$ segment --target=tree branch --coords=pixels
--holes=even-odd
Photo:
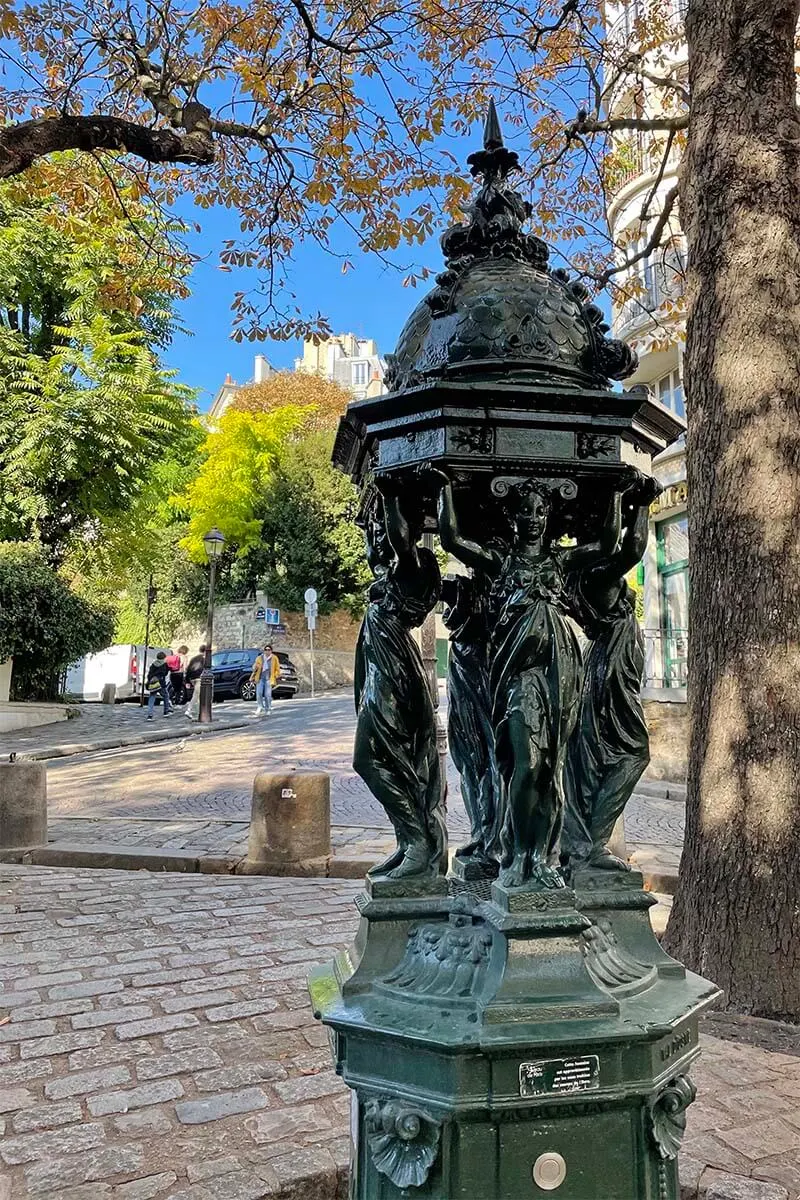
[[[623,117],[599,119],[582,110],[577,117],[566,129],[566,135],[569,141],[582,134],[611,133],[618,131],[628,130],[644,132],[668,131],[676,131],[687,128],[689,123],[689,112],[670,117],[664,116],[649,118]]]
[[[197,165],[209,165],[214,161],[215,149],[205,106],[195,105],[203,112],[186,114],[192,106],[186,105],[184,109],[184,133],[171,130],[149,128],[124,119],[102,115],[49,117],[0,128],[0,178],[7,178],[22,173],[37,160],[57,151],[72,150],[92,151],[105,150],[131,154],[150,163],[183,163]]]
[[[665,193],[662,211],[654,223],[650,236],[645,246],[637,253],[620,264],[609,268],[601,274],[598,281],[601,287],[605,287],[615,275],[647,257],[660,246],[663,232],[666,227],[678,197],[679,189],[677,184]]]

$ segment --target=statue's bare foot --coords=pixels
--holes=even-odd
[[[405,846],[398,846],[395,851],[383,862],[375,865],[366,872],[369,877],[385,876],[398,866],[403,860],[405,853]]]
[[[535,861],[532,868],[530,878],[532,882],[538,883],[545,888],[562,889],[566,886],[564,879],[559,869],[544,862],[539,861]]]
[[[405,852],[400,863],[386,873],[386,878],[399,879],[417,877],[436,874],[436,867],[431,862],[431,856],[427,846],[413,843]]]
[[[531,878],[531,866],[530,857],[527,851],[515,852],[510,864],[501,868],[498,879],[501,885],[508,888],[522,886]]]
[[[606,870],[623,871],[630,871],[631,868],[629,864],[615,855],[604,845],[599,845],[594,847],[588,861],[588,865],[594,868]]]

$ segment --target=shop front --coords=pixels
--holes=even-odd
[[[689,568],[688,527],[685,447],[681,444],[669,450],[654,461],[653,470],[665,489],[651,507],[651,534],[644,562],[643,581],[644,630],[646,643],[645,694],[653,699],[685,701],[687,673]]]

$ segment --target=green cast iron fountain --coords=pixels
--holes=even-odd
[[[552,1193],[560,1200],[678,1200],[677,1153],[694,1091],[687,1069],[698,1052],[698,1019],[719,993],[662,951],[651,930],[642,877],[608,850],[608,838],[649,758],[639,693],[645,659],[626,576],[645,550],[648,507],[659,490],[650,473],[651,457],[680,436],[684,424],[641,390],[614,391],[610,382],[633,373],[636,358],[625,344],[609,339],[601,312],[565,271],[549,269],[545,243],[522,229],[530,209],[507,182],[518,162],[503,140],[491,105],[481,150],[468,160],[480,183],[467,220],[443,234],[446,268],[408,320],[389,364],[389,394],[351,404],[339,430],[333,459],[363,487],[361,517],[374,579],[357,649],[355,768],[383,805],[396,832],[397,849],[367,877],[356,943],[309,979],[314,1011],[330,1029],[336,1066],[353,1093],[351,1200],[520,1200]],[[455,852],[449,872],[433,710],[413,630],[442,599],[450,635],[449,734],[472,832],[468,843]],[[420,543],[424,531],[434,529],[465,571],[441,583],[436,557]],[[575,625],[589,640],[582,651]]]

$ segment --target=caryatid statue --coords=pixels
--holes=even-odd
[[[370,870],[370,876],[397,879],[432,876],[446,871],[446,829],[443,811],[434,709],[420,651],[411,633],[437,604],[442,584],[435,554],[419,544],[423,525],[408,502],[402,503],[389,479],[377,479],[363,519],[369,564],[375,576],[357,643],[355,667],[355,696],[357,715],[353,766],[386,811],[397,836],[397,848],[386,861]]]
[[[575,546],[557,545],[550,524],[554,485],[545,479],[530,478],[514,488],[509,498],[514,537],[507,555],[464,537],[450,482],[443,484],[439,510],[441,542],[447,551],[492,580],[489,602],[490,635],[489,676],[496,755],[503,782],[506,807],[500,882],[509,888],[533,882],[546,887],[564,887],[557,860],[563,813],[563,770],[568,742],[578,716],[584,667],[576,632],[566,616],[565,574],[607,559],[618,543],[621,517],[620,493],[614,493],[599,541]]]
[[[627,869],[627,864],[610,852],[607,842],[649,760],[649,738],[640,695],[644,668],[644,639],[635,612],[635,597],[624,576],[639,563],[647,544],[649,505],[661,489],[653,478],[639,473],[623,499],[623,535],[610,554],[572,570],[568,580],[571,611],[589,639],[579,717],[569,743],[565,775],[566,801],[561,858],[574,869],[582,863],[605,869]]]

